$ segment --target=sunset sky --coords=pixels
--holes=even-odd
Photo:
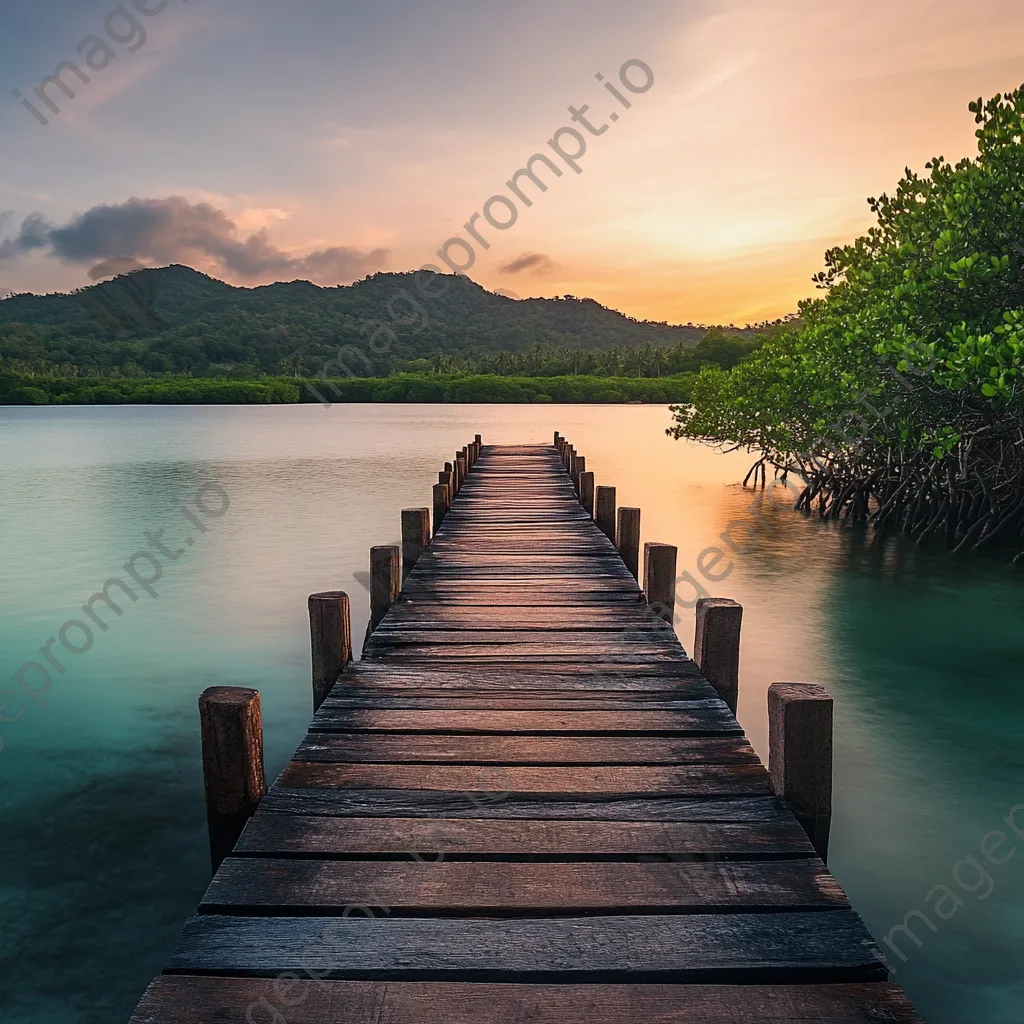
[[[975,152],[970,99],[1012,89],[1024,81],[1024,9],[991,0],[869,0],[843,5],[815,0],[527,0],[509,5],[480,0],[170,0],[135,0],[146,16],[124,3],[146,38],[107,0],[6,0],[0,50],[0,292],[66,290],[89,283],[92,267],[125,256],[153,266],[179,261],[240,285],[304,278],[323,284],[347,283],[378,270],[404,270],[439,261],[434,253],[496,194],[533,153],[546,152],[563,170],[534,200],[507,231],[477,223],[489,243],[468,274],[485,286],[527,296],[571,293],[595,298],[640,319],[739,324],[784,315],[809,293],[825,249],[863,232],[870,222],[865,198],[893,188],[906,165],[918,169],[934,154],[953,159]],[[546,144],[584,103],[601,135],[590,137],[576,175]],[[619,66],[632,58],[650,65],[656,81],[626,109],[594,78],[600,72],[620,89]],[[76,60],[89,82],[64,71],[74,99],[48,88],[61,113],[50,111],[33,91],[64,60]],[[16,89],[51,122],[45,126],[12,95]]]

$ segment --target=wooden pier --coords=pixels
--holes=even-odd
[[[889,983],[883,957],[818,854],[827,849],[832,703],[820,688],[786,685],[772,691],[772,773],[757,759],[734,716],[740,608],[724,601],[701,608],[698,629],[701,671],[684,651],[671,628],[675,549],[651,544],[639,555],[639,510],[619,509],[569,445],[484,447],[477,437],[441,475],[433,496],[434,532],[418,509],[403,515],[404,569],[400,576],[395,549],[374,549],[373,628],[359,662],[352,662],[347,596],[331,593],[311,598],[315,716],[306,738],[277,782],[261,799],[260,741],[250,725],[259,697],[249,690],[206,694],[207,789],[216,876],[161,975],[145,993],[134,1024],[485,1024],[684,1024],[912,1024],[920,1021],[901,991]],[[239,827],[249,820],[231,853],[223,837]]]

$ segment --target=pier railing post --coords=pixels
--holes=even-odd
[[[616,529],[616,487],[598,486],[596,490],[596,524],[614,544]]]
[[[555,449],[560,449],[560,443],[561,439],[559,431],[555,431],[553,437],[553,441]]]
[[[468,469],[465,455],[460,453],[457,457],[458,475],[458,481],[457,490],[461,490],[462,487],[467,477]]]
[[[578,496],[580,489],[580,481],[581,477],[586,471],[586,460],[584,456],[576,456],[573,469],[573,483]]]
[[[583,507],[587,512],[593,520],[595,508],[595,477],[594,473],[590,471],[581,473],[580,478],[579,498]]]
[[[308,599],[310,627],[313,702],[314,713],[318,710],[348,663],[352,660],[352,648],[350,599],[346,593],[338,591],[313,594]]]
[[[204,783],[212,867],[215,874],[224,859],[229,855],[266,790],[264,774],[262,724],[260,698],[257,690],[233,687],[211,687],[199,697]]]
[[[400,592],[400,563],[401,551],[398,546],[374,546],[370,552],[371,590],[371,613],[369,625],[370,634],[375,630],[388,611]]]
[[[453,474],[451,496],[452,500],[461,488],[462,478],[461,463],[458,455],[456,455],[453,464]]]
[[[784,683],[771,684],[768,693],[769,736],[769,773],[774,794],[788,802],[822,860],[827,861],[832,805],[833,763],[833,700],[824,687],[816,684]]]
[[[433,486],[433,534],[436,536],[447,512],[450,502],[450,488],[448,483],[439,483]]]
[[[622,507],[618,509],[618,515],[616,535],[616,544],[621,558],[635,579],[640,582],[639,567],[640,524],[641,512],[640,508]]]
[[[431,539],[430,524],[430,508],[404,509],[401,514],[402,530],[402,581],[404,582],[429,544]]]
[[[700,670],[727,704],[735,716],[737,711],[739,678],[739,665],[742,606],[735,601],[721,598],[703,598],[698,600],[696,608],[696,625],[693,658]]]
[[[677,557],[677,547],[663,543],[649,542],[644,544],[644,573],[643,588],[649,605],[658,616],[670,624],[674,623],[675,588]]]

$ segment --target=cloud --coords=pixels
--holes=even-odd
[[[537,253],[526,253],[512,261],[499,267],[499,271],[504,274],[516,274],[528,271],[540,275],[553,273],[557,269],[557,265],[547,254]]]
[[[143,264],[132,257],[117,257],[104,261],[91,268],[88,272],[88,277],[94,281],[125,274],[135,270],[143,268]]]
[[[131,259],[154,265],[182,263],[231,279],[258,282],[304,279],[325,285],[348,283],[385,267],[391,253],[383,248],[367,252],[340,245],[297,257],[273,244],[265,227],[243,238],[237,221],[207,202],[194,203],[177,196],[160,199],[132,198],[120,204],[98,205],[60,226],[55,226],[36,213],[25,218],[16,236],[0,241],[0,259],[10,259],[35,250],[43,250],[53,257],[69,263],[97,263],[103,265]]]

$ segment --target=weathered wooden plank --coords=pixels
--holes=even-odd
[[[332,710],[367,709],[443,710],[552,711],[672,711],[694,715],[696,722],[711,722],[710,732],[739,732],[738,722],[723,712],[724,703],[718,698],[679,699],[670,691],[617,691],[545,690],[515,691],[508,695],[499,691],[458,690],[454,692],[423,688],[395,688],[357,689],[343,684],[326,702]]]
[[[303,969],[323,978],[349,979],[534,981],[615,981],[826,982],[886,980],[888,972],[881,955],[858,917],[847,909],[812,912],[702,915],[669,915],[489,920],[466,919],[321,917],[232,917],[202,914],[189,920],[167,965],[167,972],[218,972],[272,976]]]
[[[266,805],[250,820],[236,848],[236,854],[342,856],[364,854],[411,856],[411,851],[429,851],[449,857],[490,855],[529,857],[602,857],[705,856],[743,858],[813,856],[813,849],[802,828],[781,807],[757,821],[724,823],[695,821],[673,822],[649,821],[540,820],[471,818],[335,817],[278,813]]]
[[[442,1024],[482,1024],[491,1020],[516,1024],[567,1024],[577,1021],[606,1024],[770,1024],[923,1024],[902,992],[894,985],[883,983],[784,986],[734,985],[531,985],[393,982],[383,983],[311,980],[301,966],[297,977],[280,979],[167,976],[157,979],[149,988],[130,1024],[281,1024]]]
[[[330,734],[321,732],[308,735],[294,755],[296,761],[311,763],[445,763],[464,765],[600,766],[627,765],[706,765],[761,764],[751,747],[743,736],[680,739],[637,737],[608,737],[493,735],[485,736],[342,733]]]
[[[200,903],[200,913],[298,915],[311,912],[326,916],[352,906],[387,906],[392,916],[418,914],[473,915],[611,912],[720,913],[761,909],[799,911],[849,907],[848,899],[819,860],[647,863],[529,863],[505,861],[352,861],[237,857],[225,860]]]
[[[770,791],[767,773],[761,765],[706,765],[670,767],[599,766],[575,767],[490,766],[377,764],[313,764],[292,760],[281,774],[278,784],[285,787],[426,790],[463,793],[494,792],[585,794],[657,794],[663,796],[733,796],[766,794]]]
[[[259,806],[267,812],[344,817],[479,818],[553,820],[656,821],[666,822],[693,821],[730,823],[774,821],[780,813],[789,814],[782,804],[773,797],[718,798],[710,797],[673,798],[669,797],[634,798],[617,794],[582,796],[578,794],[527,794],[500,789],[490,792],[450,792],[431,790],[288,788],[278,784],[270,791]]]

